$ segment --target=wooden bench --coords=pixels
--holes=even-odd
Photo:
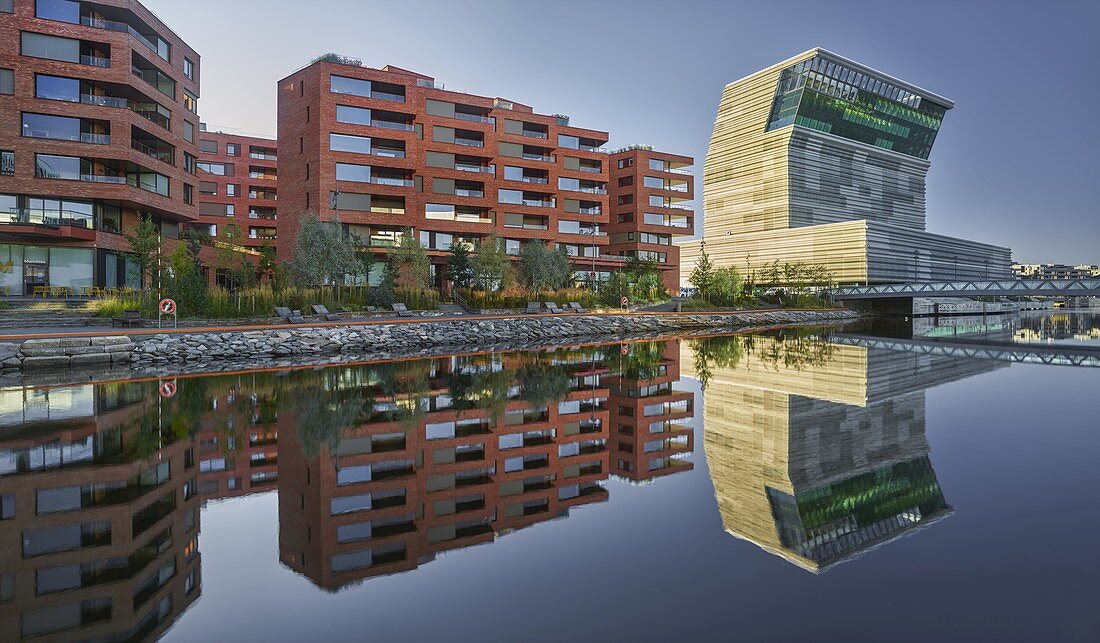
[[[124,310],[121,317],[112,318],[112,327],[119,326],[130,326],[141,325],[142,321],[140,310],[132,309],[128,310]]]
[[[401,303],[396,303],[392,305],[393,311],[397,313],[400,317],[413,317],[414,313],[408,310],[405,304]]]

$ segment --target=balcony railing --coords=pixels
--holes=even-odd
[[[454,144],[475,147],[484,147],[484,141],[475,139],[460,138],[456,137],[454,140]]]
[[[80,94],[80,102],[87,104],[108,107],[129,108],[129,103],[128,99],[105,96],[89,94]]]
[[[607,194],[607,190],[605,188],[595,187],[587,187],[581,186],[571,191],[593,194],[603,195]]]
[[[548,133],[536,131],[526,130],[522,130],[521,135],[529,138],[548,139]]]
[[[166,116],[155,110],[146,109],[137,104],[129,104],[131,111],[156,124],[166,129],[170,129],[170,119]]]
[[[583,165],[578,167],[579,171],[589,173],[601,173],[603,168],[597,167],[583,166]]]
[[[455,163],[454,169],[456,170],[468,172],[483,173],[495,174],[495,165],[484,166],[472,165],[463,165]]]
[[[270,154],[254,152],[250,152],[249,157],[253,159],[268,160],[277,160],[277,154]]]
[[[276,213],[263,212],[253,211],[249,211],[248,218],[253,219],[274,220],[278,219]]]
[[[404,150],[397,150],[382,148],[372,147],[371,154],[377,156],[389,158],[405,158],[406,154]]]
[[[403,103],[407,100],[404,95],[372,90],[369,97],[377,99]]]
[[[63,225],[88,229],[95,229],[95,217],[87,213],[67,210],[53,210],[19,209],[13,212],[0,213],[0,223],[13,224],[46,225],[44,226],[58,227]]]
[[[482,190],[456,188],[454,194],[458,196],[480,198],[484,198],[484,191]]]
[[[404,123],[381,120],[375,120],[371,119],[371,126],[402,131],[414,131],[414,125],[410,123]]]
[[[455,112],[454,118],[470,122],[486,123],[495,125],[496,119],[493,117],[459,112]]]
[[[585,214],[597,215],[601,214],[602,210],[600,207],[590,207],[586,208],[582,207],[578,209],[578,213]]]
[[[131,146],[132,148],[162,162],[174,165],[174,156],[173,152],[160,150],[136,140],[131,139]]]
[[[125,23],[115,21],[92,18],[87,16],[81,16],[81,25],[121,32],[128,33],[163,59],[168,61],[168,56],[157,47],[152,41],[129,25]]]
[[[107,68],[111,67],[111,62],[109,58],[86,55],[80,55],[80,64],[102,68]]]
[[[689,176],[693,174],[691,171],[682,169],[674,168],[666,168],[659,171],[677,174],[685,175]]]
[[[522,176],[521,181],[526,183],[541,184],[548,184],[549,182],[548,178],[540,177],[534,177]]]
[[[374,184],[390,186],[408,187],[412,187],[414,183],[413,179],[394,178],[388,177],[372,176],[370,182]]]
[[[607,153],[607,150],[600,146],[594,146],[582,144],[578,144],[577,149],[584,151],[600,153]]]
[[[100,175],[84,174],[80,174],[80,181],[99,183],[122,184],[126,184],[128,179],[124,176]]]

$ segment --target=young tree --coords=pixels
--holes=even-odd
[[[169,277],[166,283],[166,294],[176,300],[179,306],[181,314],[194,315],[202,314],[206,309],[208,296],[206,280],[202,273],[198,255],[189,244],[179,243],[168,258],[169,270]]]
[[[147,276],[154,277],[153,282],[158,281],[153,273],[157,269],[163,250],[161,235],[151,216],[146,214],[141,214],[136,228],[133,234],[124,234],[134,257],[134,263],[140,271],[140,280],[144,285]]]
[[[307,211],[302,217],[295,248],[295,258],[290,265],[290,273],[299,284],[315,286],[326,284],[338,285],[343,282],[345,274],[358,275],[365,273],[365,269],[354,240],[344,234],[338,225],[330,222],[321,222],[313,211]]]
[[[244,252],[243,233],[239,225],[233,221],[223,226],[221,240],[216,244],[215,257],[217,268],[225,272],[228,276],[231,290],[237,290],[253,286],[256,279],[256,271],[249,255]]]
[[[511,262],[505,248],[503,241],[494,236],[488,236],[477,246],[472,260],[474,279],[482,290],[498,289],[503,290],[510,286],[512,277]]]
[[[536,294],[546,290],[555,290],[563,287],[570,277],[570,269],[568,255],[562,251],[550,251],[543,242],[535,240],[526,244],[522,247],[519,255],[520,261],[519,265],[521,282],[529,289]]]
[[[714,275],[714,268],[704,247],[701,251],[700,257],[691,273],[688,281],[699,290],[699,295],[702,300],[707,301],[707,294]]]
[[[733,267],[725,267],[715,270],[710,286],[710,301],[720,306],[733,306],[738,304],[743,292],[743,282],[739,271]]]
[[[452,283],[454,288],[459,289],[470,287],[474,277],[474,270],[472,265],[469,246],[465,242],[455,241],[451,245],[448,263],[448,270],[449,278]]]
[[[391,250],[388,259],[394,270],[395,289],[420,293],[430,288],[430,260],[425,249],[407,228],[400,236],[398,245]]]

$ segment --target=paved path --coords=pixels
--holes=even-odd
[[[293,328],[351,326],[404,323],[414,323],[446,321],[458,319],[482,320],[495,319],[551,317],[567,317],[580,315],[576,313],[552,314],[548,313],[532,314],[517,313],[505,315],[441,315],[426,317],[399,317],[392,315],[348,319],[337,321],[312,321],[300,324],[267,324],[224,326],[191,326],[177,328],[122,328],[106,326],[87,327],[7,329],[0,331],[0,341],[19,341],[29,339],[64,337],[85,337],[110,335],[149,336],[164,333],[211,333],[265,330],[284,330]],[[730,311],[668,312],[640,311],[632,312],[583,313],[592,316],[625,316],[640,315],[650,316],[673,315],[730,315],[734,314],[780,312],[774,308]],[[780,309],[786,311],[823,309]]]

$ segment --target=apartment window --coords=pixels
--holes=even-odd
[[[199,161],[197,164],[198,169],[209,174],[224,176],[234,176],[234,168],[233,164],[220,163],[203,161]]]
[[[200,181],[199,184],[199,191],[200,195],[209,196],[216,196],[218,184],[214,182]]]
[[[9,95],[14,94],[14,73],[12,69],[4,68],[0,68],[0,94],[7,94]]]
[[[185,171],[192,174],[195,174],[197,167],[196,168],[197,161],[196,157],[190,154],[191,153],[184,152],[184,162],[183,166]]]
[[[80,3],[72,0],[36,0],[36,17],[40,18],[65,22],[72,24],[80,24]]]
[[[81,175],[81,159],[77,157],[62,156],[41,154],[36,154],[36,160],[35,177],[42,178],[79,180]]]
[[[634,160],[631,156],[631,158],[626,158],[618,160],[617,166],[620,169],[631,167],[634,165]]]
[[[82,141],[82,119],[40,114],[22,113],[22,136],[27,137],[69,141]],[[86,142],[92,142],[95,140],[90,138]]]
[[[371,138],[344,134],[330,133],[330,151],[338,151],[351,152],[365,154],[371,154]]]
[[[185,57],[183,64],[183,70],[186,77],[194,81],[194,62],[189,59]]]
[[[186,90],[184,90],[183,103],[185,108],[189,111],[193,113],[197,114],[197,102],[198,98]]]
[[[0,12],[14,13],[14,0],[0,0]]]
[[[336,110],[336,118],[337,122],[350,124],[371,125],[371,109],[355,107],[344,105],[337,105]]]
[[[498,202],[506,204],[523,204],[523,192],[519,190],[514,190],[498,189]]]
[[[618,205],[622,205],[629,204],[633,203],[634,199],[632,194],[628,194],[626,195],[620,195],[617,200]]]
[[[183,197],[184,203],[189,205],[193,204],[193,196],[194,186],[187,184],[183,184]]]
[[[657,189],[665,189],[665,183],[663,179],[657,177],[645,176],[643,180],[643,184],[646,188]]]
[[[0,495],[0,520],[6,520],[14,518],[15,514],[15,495],[11,493]]]
[[[111,526],[109,521],[97,521],[78,524],[24,531],[22,535],[22,552],[24,557],[29,557],[58,552],[78,550],[84,548],[111,544]]]
[[[668,171],[668,166],[667,162],[662,160],[656,159],[650,159],[648,163],[648,168],[652,170],[663,171]]]
[[[226,196],[233,197],[238,196],[240,189],[240,184],[235,184],[230,183],[226,185]]]
[[[226,143],[226,155],[228,156],[235,157],[240,156],[240,144],[236,143]]]
[[[340,181],[350,181],[367,183],[371,182],[371,167],[367,165],[363,165],[342,163],[336,163],[336,179]]]
[[[26,56],[68,62],[81,63],[80,40],[29,32],[21,32],[21,53]]]
[[[14,176],[15,162],[15,155],[14,151],[3,150],[5,151],[0,151],[0,175],[5,176]]]
[[[335,75],[330,76],[330,91],[334,93],[345,94],[366,97],[371,97],[371,81],[357,79]]]
[[[200,151],[204,153],[214,154],[218,154],[219,146],[217,141],[211,140],[200,139],[199,146]]]
[[[563,148],[574,149],[579,149],[580,143],[580,139],[576,136],[559,134],[558,139],[558,146]]]

